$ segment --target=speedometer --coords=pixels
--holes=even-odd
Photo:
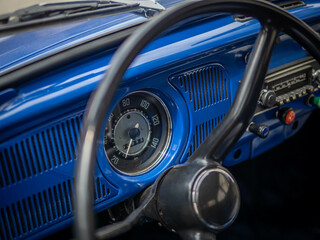
[[[146,172],[150,170],[160,162],[168,148],[171,136],[171,120],[169,112],[162,100],[154,94],[144,91],[140,91],[131,94],[122,99],[111,113],[105,128],[104,139],[104,147],[107,158],[113,168],[122,173],[129,175],[138,175]]]

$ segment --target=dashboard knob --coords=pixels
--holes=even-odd
[[[275,91],[271,90],[264,90],[266,89],[262,90],[262,92],[260,96],[260,104],[266,107],[273,107],[276,103],[276,95]]]
[[[318,108],[320,108],[320,97],[311,95],[311,97],[309,99],[309,104],[310,104],[317,107]]]
[[[312,75],[313,79],[313,80],[316,85],[319,85],[320,83],[320,69],[316,70],[315,69]]]
[[[278,112],[278,117],[280,120],[282,122],[287,125],[288,125],[294,122],[295,118],[295,113],[293,109],[291,108],[281,108]]]
[[[251,123],[248,128],[248,131],[253,133],[260,137],[261,138],[266,138],[268,136],[269,132],[269,127],[266,125],[260,125],[252,123]]]

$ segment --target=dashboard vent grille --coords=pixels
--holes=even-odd
[[[66,118],[52,123],[8,141],[0,145],[0,240],[6,239],[27,238],[53,225],[68,219],[72,216],[73,207],[72,198],[74,193],[73,178],[74,166],[77,156],[78,140],[81,134],[83,113],[77,113]],[[96,204],[103,204],[102,202],[111,198],[118,194],[118,190],[111,184],[97,171],[95,176],[94,187],[95,191],[93,197]]]
[[[196,125],[195,129],[195,133],[192,137],[192,141],[189,147],[187,154],[187,158],[189,158],[196,150],[200,145],[207,137],[213,130],[223,118],[225,114],[218,116],[212,119],[202,123],[203,124]]]
[[[11,239],[25,236],[51,224],[58,222],[72,215],[73,207],[73,200],[72,200],[74,192],[73,180],[67,180],[60,183],[38,193],[32,195],[2,208],[0,208],[0,239]],[[100,201],[104,198],[109,198],[117,194],[117,191],[113,189],[107,181],[102,178],[97,177],[95,181],[95,189],[94,198],[96,202]]]
[[[12,143],[4,148],[0,149],[0,187],[3,188],[11,185],[44,172],[48,170],[67,163],[74,160],[76,158],[77,148],[77,140],[80,134],[82,115],[80,115],[59,123],[53,126],[51,126],[23,139]]]
[[[210,63],[172,75],[169,79],[170,83],[174,85],[179,90],[187,105],[190,115],[190,125],[191,131],[188,146],[182,159],[181,157],[181,162],[183,162],[191,156],[218,124],[227,112],[230,107],[231,103],[230,81],[226,70],[220,63]]]
[[[27,234],[49,223],[56,221],[57,219],[67,217],[71,215],[73,207],[71,198],[73,190],[71,180],[63,182],[48,189],[23,199],[22,200],[0,209],[0,231],[2,234],[1,239],[13,239]]]
[[[216,65],[209,65],[191,70],[177,76],[179,80],[180,85],[184,90],[184,92],[188,94],[188,98],[190,102],[193,102],[194,111],[197,111],[212,105],[229,98],[229,88],[226,73],[224,69],[220,65],[214,64]]]

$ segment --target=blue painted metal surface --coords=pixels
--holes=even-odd
[[[73,171],[77,156],[77,144],[81,130],[81,120],[85,112],[85,106],[91,93],[104,75],[114,50],[110,50],[85,58],[21,85],[15,94],[10,91],[10,97],[0,98],[0,225],[1,239],[40,237],[62,228],[71,223],[73,187]],[[245,66],[245,56],[250,52],[260,26],[255,20],[243,23],[235,22],[231,16],[218,16],[204,22],[174,31],[154,41],[139,55],[127,73],[116,95],[113,106],[128,93],[143,89],[157,94],[167,106],[173,122],[172,137],[169,149],[161,163],[149,172],[138,176],[128,176],[115,172],[108,163],[104,151],[102,133],[97,156],[97,165],[95,177],[95,198],[96,210],[100,211],[134,195],[154,181],[161,172],[170,166],[185,161],[196,149],[208,134],[224,116],[234,97]],[[142,18],[132,14],[123,15],[99,19],[88,22],[47,29],[36,31],[1,39],[0,70],[5,70],[70,45],[71,44],[106,32],[120,26],[142,21]],[[261,154],[296,133],[313,110],[301,100],[287,104],[296,110],[298,125],[294,128],[290,125],[284,125],[278,120],[274,109],[257,116],[253,120],[270,126],[270,135],[263,140],[250,133],[245,133],[236,146],[225,160],[225,165],[232,165]],[[275,47],[270,69],[307,56],[301,47],[285,35],[281,35],[281,43]],[[320,26],[316,18],[320,11],[320,4],[315,1],[308,1],[309,6],[291,11],[298,17],[304,19],[319,32]],[[41,44],[28,44],[36,37]],[[205,73],[212,76],[211,81],[206,82]],[[169,6],[173,2],[165,0],[163,4]],[[212,97],[204,97],[208,93]]]
[[[0,51],[0,72],[24,63],[31,60],[51,53],[75,43],[106,33],[111,32],[116,29],[145,20],[144,18],[134,14],[121,14],[103,18],[96,19],[89,21],[63,25],[34,31],[26,32],[14,35],[11,35],[0,38],[1,45],[2,47]]]
[[[85,21],[59,26],[49,27],[49,28],[26,32],[19,34],[0,37],[1,48],[0,51],[0,73],[3,71],[37,58],[54,52],[58,50],[79,42],[96,37],[103,34],[110,33],[115,30],[131,25],[139,23],[146,20],[146,18],[136,14],[130,13],[123,13],[102,18],[94,19],[89,21]],[[160,0],[159,3],[165,7],[169,7],[177,3],[181,2],[181,0]]]

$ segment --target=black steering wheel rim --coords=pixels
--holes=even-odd
[[[196,155],[201,155],[205,158],[210,158],[216,161],[221,161],[243,133],[253,114],[268,66],[276,37],[279,31],[283,31],[291,36],[300,44],[320,63],[320,48],[318,48],[320,41],[319,35],[303,22],[283,10],[268,2],[257,0],[206,0],[202,1],[190,1],[174,7],[166,12],[162,13],[145,24],[128,38],[116,52],[110,63],[110,67],[96,90],[90,98],[87,108],[84,124],[84,130],[80,147],[79,159],[76,168],[75,231],[78,239],[94,239],[94,216],[92,203],[93,177],[95,164],[97,143],[107,112],[119,83],[133,60],[144,47],[171,26],[186,19],[200,15],[220,12],[249,15],[258,19],[262,26],[256,45],[247,67],[241,84],[230,109],[224,119],[214,131],[214,138],[210,137],[196,150]],[[210,146],[210,151],[204,152]]]

